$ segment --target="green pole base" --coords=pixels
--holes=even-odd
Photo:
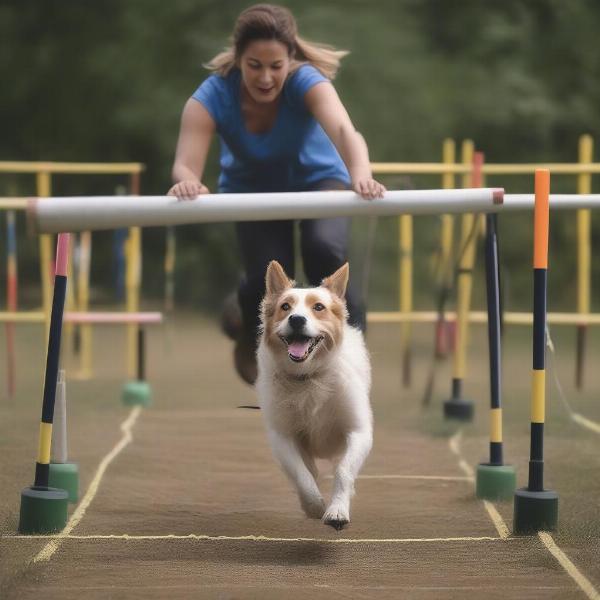
[[[122,401],[124,405],[131,406],[139,405],[148,406],[152,403],[152,393],[150,385],[145,381],[129,381],[124,386],[122,392]]]
[[[516,485],[516,472],[513,466],[509,465],[495,465],[487,463],[482,463],[478,465],[476,475],[476,494],[477,498],[494,501],[499,500],[509,500],[514,496]]]
[[[552,531],[556,530],[558,521],[558,494],[552,490],[532,491],[526,488],[522,488],[515,491],[514,502],[513,531],[514,535],[531,535],[544,530]]]
[[[473,419],[474,409],[474,405],[472,401],[459,398],[453,398],[444,402],[444,417],[447,419],[452,419],[464,421],[470,421]]]
[[[49,466],[49,478],[48,482],[50,487],[66,490],[68,494],[68,501],[71,503],[77,503],[79,494],[79,476],[78,465],[75,463],[53,463],[51,462]]]
[[[46,534],[53,533],[63,530],[67,522],[68,494],[64,489],[29,487],[23,490],[21,494],[19,533],[24,534]]]

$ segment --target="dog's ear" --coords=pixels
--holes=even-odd
[[[267,295],[279,295],[285,290],[293,286],[293,282],[288,278],[283,268],[277,261],[274,260],[269,263],[266,274],[266,291]]]
[[[349,265],[347,262],[331,275],[322,281],[321,285],[337,295],[338,297],[343,298],[345,294],[349,277]]]

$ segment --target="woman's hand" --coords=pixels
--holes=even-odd
[[[199,195],[211,193],[208,188],[198,180],[185,180],[179,182],[171,187],[167,193],[167,195],[175,196],[179,199],[186,200],[190,200],[194,199]]]
[[[352,188],[356,193],[360,195],[365,199],[370,200],[383,197],[386,191],[385,187],[371,177],[362,177],[352,181]]]

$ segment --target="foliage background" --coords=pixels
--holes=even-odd
[[[444,137],[472,138],[490,162],[576,161],[578,136],[600,134],[600,54],[598,50],[600,3],[595,0],[412,0],[291,0],[282,2],[293,10],[303,36],[351,50],[335,84],[357,127],[366,137],[373,161],[438,161]],[[168,189],[181,107],[207,73],[201,66],[225,45],[238,12],[251,3],[234,0],[4,0],[0,5],[0,71],[2,75],[0,160],[109,161],[139,161],[146,164],[141,193],[162,194]],[[177,228],[176,300],[206,310],[213,310],[240,277],[232,225],[202,225]],[[510,307],[527,307],[531,297],[530,280],[531,248],[529,215],[503,217],[501,226],[504,279]],[[571,309],[575,302],[575,215],[558,215],[552,218],[550,277],[551,309]],[[392,308],[396,305],[397,227],[394,219],[378,221],[369,288],[370,308]],[[422,218],[415,223],[415,283],[421,305],[432,305],[431,257],[437,245],[438,219]],[[159,298],[163,292],[164,229],[144,230],[144,283],[146,298]],[[96,300],[111,299],[114,289],[111,253],[111,233],[94,234],[93,280]],[[55,177],[53,191],[55,195],[112,193],[126,182],[118,177]],[[24,299],[31,283],[31,298],[36,297],[37,245],[20,237],[19,266]],[[368,222],[354,221],[352,254],[354,275],[362,273],[367,245]],[[33,178],[1,176],[0,193],[34,194]],[[487,182],[514,192],[532,192],[532,179],[511,177]],[[408,181],[389,178],[388,187],[440,187],[439,179],[423,177]],[[216,185],[218,152],[215,142],[205,177],[210,188]],[[553,178],[553,191],[575,192],[575,178]],[[597,214],[593,220],[595,249],[597,253],[600,221]],[[595,260],[593,280],[597,297],[600,261]],[[477,286],[480,301],[484,286]]]

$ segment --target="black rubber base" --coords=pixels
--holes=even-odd
[[[68,501],[68,492],[62,489],[29,487],[24,489],[21,494],[19,529],[20,534],[47,534],[57,532],[63,529],[67,523]]]
[[[540,531],[552,531],[556,530],[558,522],[558,494],[551,490],[535,491],[531,491],[526,488],[522,488],[515,491],[514,502],[513,533],[516,535],[532,535]]]
[[[454,419],[464,421],[470,421],[473,419],[474,409],[474,405],[472,401],[463,399],[451,399],[444,402],[444,417],[447,419]]]

